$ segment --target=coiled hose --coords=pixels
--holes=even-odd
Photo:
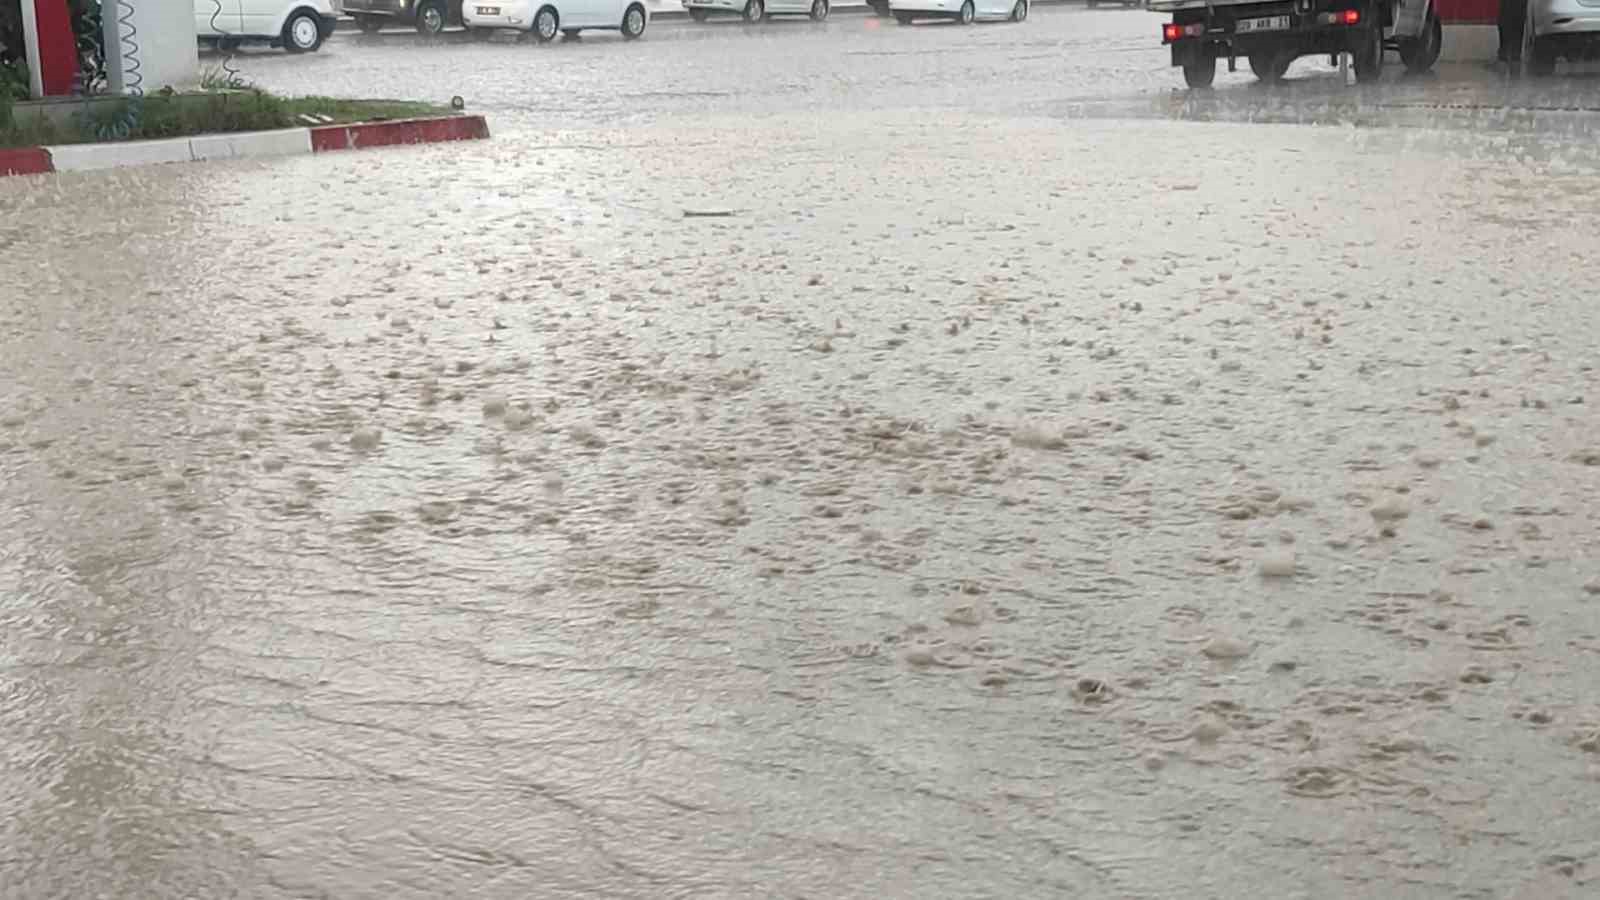
[[[224,50],[224,55],[220,66],[223,76],[223,86],[232,89],[237,89],[247,86],[240,74],[240,70],[232,66],[233,52],[228,46],[226,41],[219,39],[218,47]],[[225,11],[220,0],[212,0],[214,7],[209,24],[214,33],[226,36],[231,34],[217,24],[218,17]]]
[[[142,113],[143,100],[141,50],[137,39],[138,29],[133,20],[136,11],[129,0],[116,0],[117,14],[116,21],[117,29],[118,51],[123,61],[123,90],[129,99],[120,115],[95,127],[95,134],[101,140],[126,140],[139,124]]]

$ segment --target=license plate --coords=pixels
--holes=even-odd
[[[1269,17],[1239,20],[1236,25],[1236,33],[1242,34],[1259,32],[1288,30],[1290,26],[1290,16],[1275,16]]]
[[[480,6],[476,8],[477,15],[482,15],[491,16],[500,14],[500,7],[488,7]]]

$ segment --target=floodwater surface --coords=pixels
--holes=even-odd
[[[1600,881],[1600,563],[1593,495],[1600,482],[1592,279],[1600,174],[1584,145],[1429,132],[1055,119],[908,110],[763,117],[737,112],[547,132],[518,117],[485,144],[6,180],[0,190],[0,699],[0,895],[22,897],[1587,897]]]

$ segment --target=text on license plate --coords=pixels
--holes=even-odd
[[[500,7],[490,7],[480,6],[476,8],[477,14],[482,15],[500,15]]]
[[[1269,17],[1239,20],[1236,25],[1236,33],[1248,33],[1268,31],[1286,30],[1290,29],[1290,16],[1275,16]]]

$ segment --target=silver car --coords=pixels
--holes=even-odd
[[[1600,58],[1600,0],[1530,0],[1529,10],[1532,29],[1528,65],[1534,75],[1547,75],[1553,73],[1558,58],[1572,62]]]

